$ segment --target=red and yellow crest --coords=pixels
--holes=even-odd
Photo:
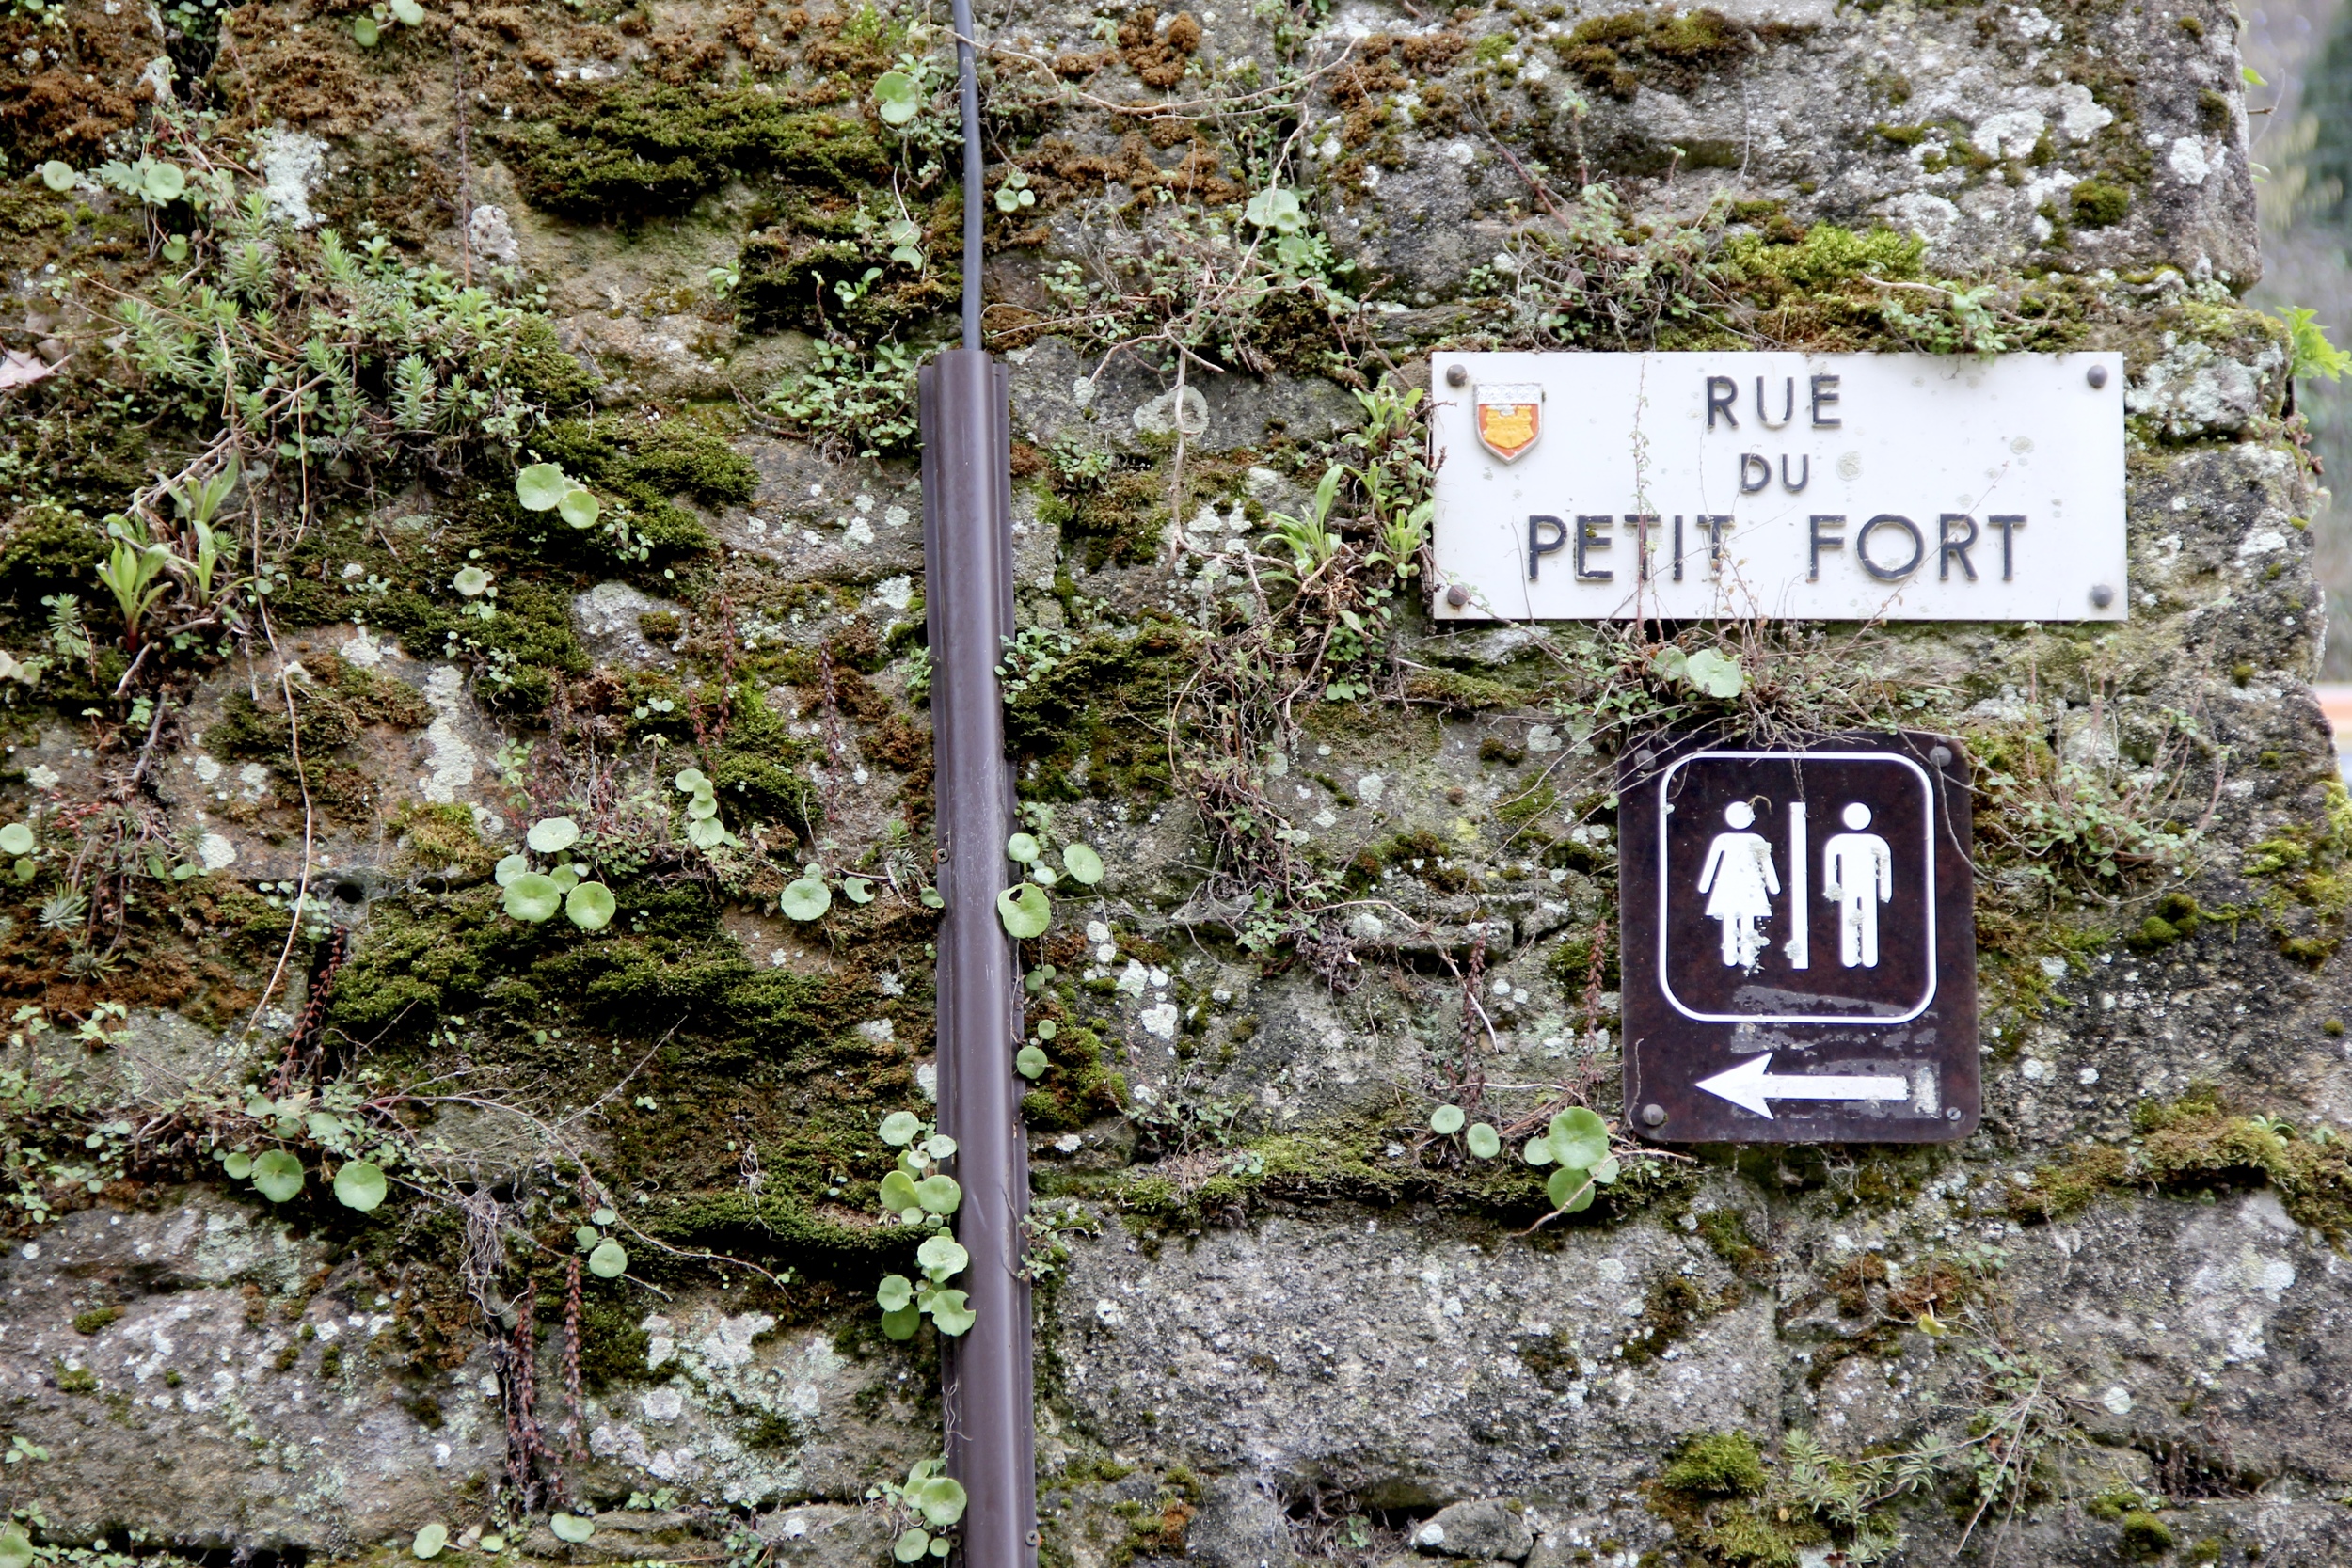
[[[1540,435],[1543,390],[1539,384],[1480,385],[1475,395],[1475,425],[1481,442],[1501,460],[1511,463],[1534,446]]]

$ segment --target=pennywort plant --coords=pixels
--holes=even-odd
[[[949,1288],[949,1281],[969,1264],[969,1254],[957,1242],[947,1223],[963,1200],[960,1184],[940,1166],[956,1152],[956,1142],[910,1112],[901,1111],[885,1117],[879,1132],[883,1144],[899,1151],[895,1168],[882,1179],[878,1196],[882,1210],[901,1226],[929,1232],[917,1249],[918,1281],[895,1273],[884,1277],[876,1291],[885,1335],[896,1341],[911,1338],[927,1314],[940,1334],[961,1337],[977,1321],[964,1290]]]
[[[571,853],[583,835],[572,817],[561,816],[537,820],[525,835],[529,853],[519,851],[503,857],[495,867],[494,879],[504,891],[503,909],[509,916],[528,924],[543,924],[561,911],[580,929],[593,932],[608,926],[617,910],[616,899],[605,882],[589,878],[590,866]],[[535,868],[534,855],[550,865],[545,872]]]
[[[866,1500],[887,1503],[900,1527],[893,1545],[893,1559],[903,1565],[946,1558],[953,1548],[950,1532],[962,1517],[968,1501],[964,1487],[944,1473],[945,1459],[929,1459],[912,1465],[904,1483],[882,1482],[866,1492]]]

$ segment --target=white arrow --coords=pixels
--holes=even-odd
[[[1771,1120],[1770,1100],[1842,1101],[1906,1101],[1909,1097],[1909,1084],[1900,1076],[1850,1075],[1771,1075],[1772,1053],[1765,1053],[1695,1085]]]

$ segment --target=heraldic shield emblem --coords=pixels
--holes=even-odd
[[[1475,425],[1480,440],[1491,452],[1506,463],[1515,460],[1534,445],[1540,434],[1543,388],[1537,383],[1479,385],[1475,396]]]

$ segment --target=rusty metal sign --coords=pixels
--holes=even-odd
[[[1796,748],[1658,736],[1632,748],[1619,767],[1621,954],[1626,1104],[1630,1124],[1647,1137],[1678,1142],[1953,1142],[1975,1130],[1979,1108],[1969,767],[1955,742],[1935,736],[1879,734],[1834,737]]]

